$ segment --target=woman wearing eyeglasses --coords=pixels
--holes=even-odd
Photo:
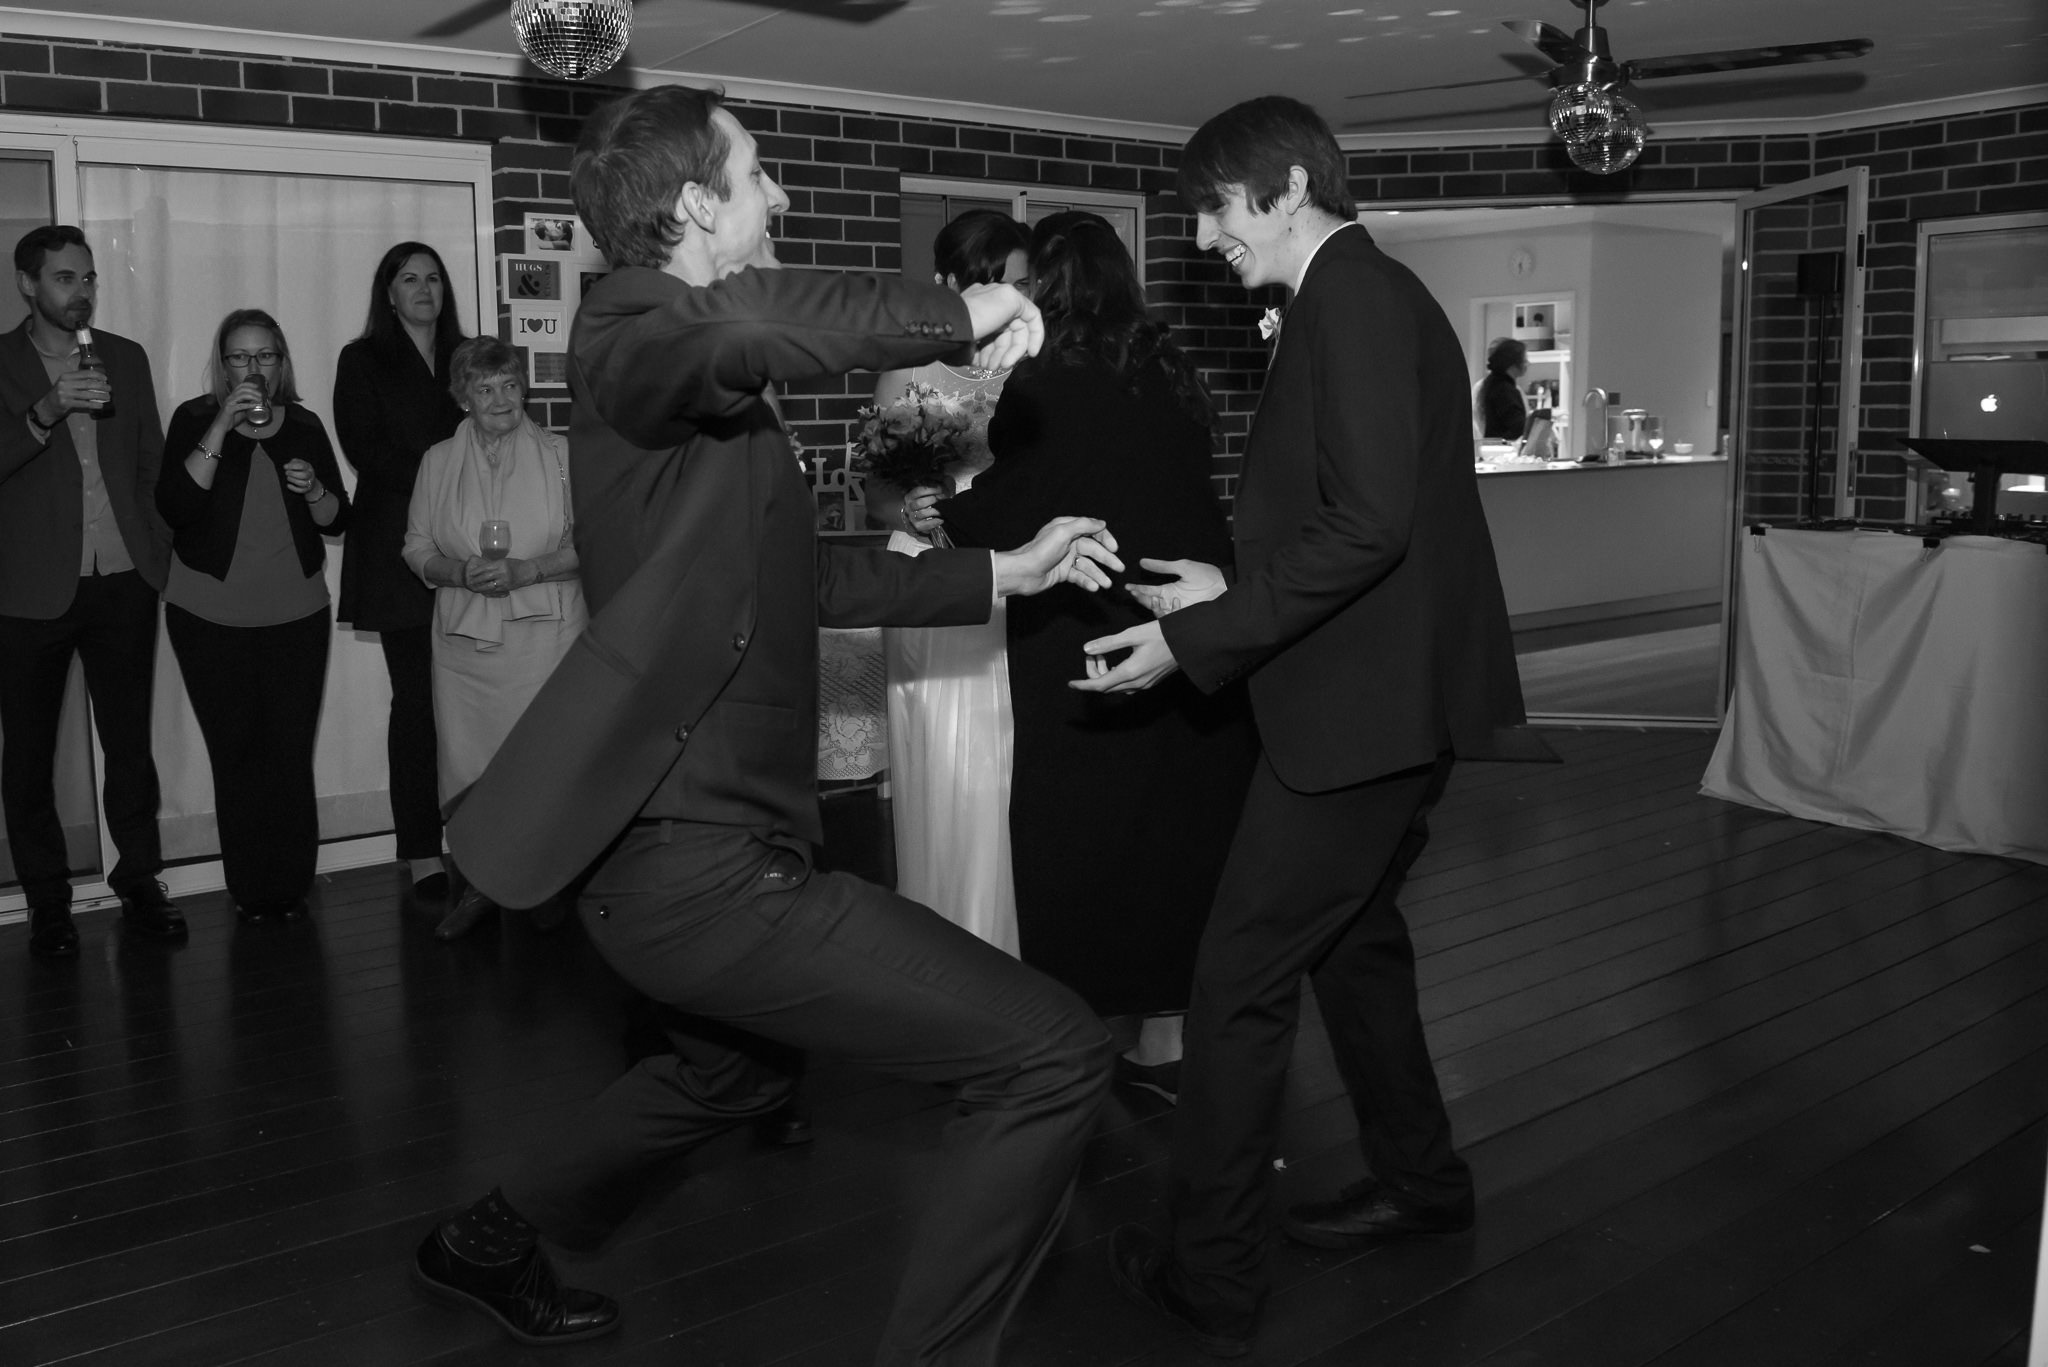
[[[212,391],[182,404],[169,423],[156,503],[173,532],[173,559],[165,592],[167,631],[207,748],[213,777],[221,854],[228,888],[243,922],[305,917],[318,840],[313,757],[331,632],[323,537],[340,532],[350,510],[333,451],[321,420],[299,405],[286,338],[273,318],[261,309],[240,309],[225,316],[218,329],[209,369]]]

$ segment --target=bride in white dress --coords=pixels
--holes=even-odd
[[[974,626],[884,629],[883,636],[888,678],[888,743],[899,893],[934,909],[1012,956],[1018,951],[1009,826],[1012,731],[1003,605],[999,600],[988,623]],[[953,219],[934,241],[935,281],[955,289],[998,279],[1025,288],[1029,228],[998,211],[974,210]],[[947,471],[956,489],[965,489],[991,462],[986,430],[1008,373],[935,364],[882,374],[874,397],[878,406],[891,402],[915,380],[960,399],[972,419],[965,455]],[[889,549],[914,556],[935,544],[919,529],[936,530],[940,521],[923,498],[912,502],[913,516],[904,518],[903,491],[870,491],[870,512],[894,524]]]

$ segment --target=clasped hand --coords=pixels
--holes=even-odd
[[[464,561],[462,567],[463,587],[483,596],[504,597],[516,588],[524,587],[522,571],[531,562],[511,557],[493,561],[473,554]]]
[[[103,370],[81,368],[64,371],[46,397],[58,410],[56,417],[43,426],[54,427],[72,412],[92,412],[104,407],[112,398],[109,378]],[[38,401],[36,417],[41,420],[42,401]]]
[[[1156,620],[1113,635],[1095,639],[1083,644],[1086,678],[1069,682],[1078,692],[1127,693],[1149,689],[1178,671],[1180,667]],[[1154,585],[1127,583],[1127,591],[1158,618],[1193,603],[1209,601],[1221,595],[1228,585],[1218,567],[1191,560],[1158,560],[1143,558],[1139,567],[1155,573],[1176,575],[1173,583]],[[1112,666],[1108,656],[1126,650],[1129,655]]]

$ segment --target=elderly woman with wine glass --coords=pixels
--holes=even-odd
[[[435,593],[432,645],[434,711],[440,791],[443,806],[477,778],[587,621],[573,542],[567,442],[527,417],[522,362],[517,350],[494,337],[476,337],[455,348],[449,366],[450,390],[467,415],[452,437],[426,451],[414,486],[403,550],[404,561]],[[445,942],[465,934],[496,908],[476,888],[467,886],[434,933]],[[558,923],[559,915],[536,914],[536,924]]]

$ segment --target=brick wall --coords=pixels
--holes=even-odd
[[[1625,192],[1671,191],[1726,195],[1862,163],[1872,169],[1870,278],[1860,399],[1864,439],[1905,432],[1909,409],[1915,226],[1921,219],[2048,208],[2048,104],[2012,111],[1881,125],[1849,133],[1654,140],[1635,167],[1618,177],[1592,177],[1571,167],[1558,145],[1351,154],[1351,187],[1359,202],[1610,198]],[[1211,379],[1227,429],[1216,472],[1226,494],[1266,360],[1255,322],[1271,298],[1248,298],[1219,260],[1192,250],[1193,222],[1171,193],[1175,148],[1135,140],[1033,132],[980,124],[735,101],[793,202],[777,240],[782,258],[793,265],[895,269],[898,178],[903,172],[1143,193],[1152,296]],[[0,38],[0,106],[21,110],[490,141],[499,251],[517,250],[523,213],[568,208],[567,158],[582,116],[617,89],[534,78],[498,79],[416,70],[6,35]],[[807,446],[838,445],[870,382],[858,376],[793,393],[785,409]],[[1866,453],[1859,485],[1874,513],[1893,508],[1904,486],[1898,457]],[[564,404],[547,404],[547,421],[565,424]],[[1782,512],[1767,487],[1757,512]]]

